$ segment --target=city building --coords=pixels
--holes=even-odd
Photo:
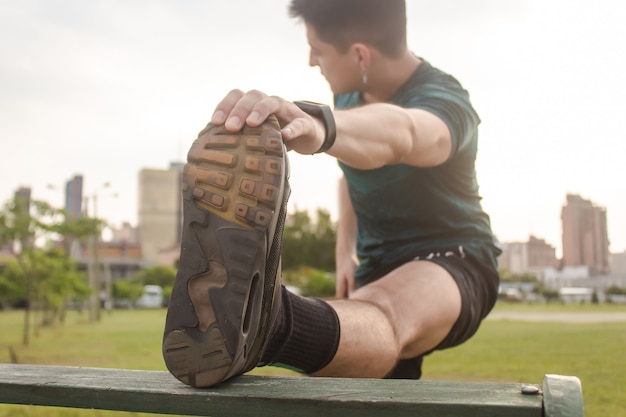
[[[20,187],[15,191],[14,196],[15,203],[16,207],[20,207],[20,212],[30,212],[31,206],[32,191],[30,187]],[[35,241],[31,238],[27,238],[19,241],[20,242],[13,242],[11,250],[15,252],[15,244],[17,243],[20,249],[27,246],[30,247],[34,245]]]
[[[559,262],[556,256],[556,252],[555,247],[549,244],[544,240],[531,235],[527,242],[506,242],[501,245],[503,252],[498,260],[500,268],[515,274],[534,273],[539,279],[546,268],[556,268]]]
[[[120,228],[113,228],[110,230],[112,235],[110,240],[114,242],[126,242],[135,244],[139,244],[139,237],[138,228],[133,226],[128,222],[123,222]]]
[[[610,255],[610,268],[612,273],[618,274],[626,276],[626,251],[620,253],[614,253]]]
[[[31,202],[31,187],[20,187],[15,191],[14,195],[14,199],[17,205],[21,205],[26,210],[30,210]]]
[[[85,240],[75,240],[58,242],[70,255],[77,263],[80,270],[88,271],[92,264],[100,277],[103,284],[114,282],[120,279],[127,279],[131,277],[144,267],[136,228],[132,227],[129,223],[124,223],[120,229],[110,229],[113,238],[103,242],[102,236],[93,238],[92,246]],[[76,220],[85,215],[97,215],[95,205],[96,193],[86,197],[83,188],[84,180],[82,175],[76,175],[65,183],[65,208],[68,220]],[[87,209],[91,200],[93,213],[87,213]],[[110,183],[104,183],[100,189],[108,188]]]
[[[574,194],[567,194],[566,203],[562,208],[561,217],[562,221],[563,267],[584,266],[590,267],[590,274],[605,274],[609,272],[609,245],[607,225],[606,209],[595,205],[590,201]]]
[[[81,247],[81,252],[74,258],[78,263],[79,269],[87,271],[90,263],[95,263],[101,277],[101,282],[114,282],[121,279],[128,279],[147,266],[142,258],[141,249],[138,242],[126,241],[123,240],[119,241],[99,241],[95,249],[90,252],[90,248],[86,245]]]
[[[20,187],[15,191],[14,195],[16,199],[22,199],[30,204],[31,196],[31,188],[29,187]]]
[[[169,169],[142,169],[139,174],[138,219],[138,227],[139,241],[143,258],[148,264],[159,264],[161,251],[169,251],[173,248],[178,248],[180,244],[182,221],[181,182],[182,164],[172,163]]]
[[[605,293],[608,288],[613,287],[626,288],[626,275],[612,273],[592,276],[590,273],[590,267],[584,266],[575,266],[573,267],[565,267],[561,269],[546,269],[543,276],[542,283],[547,289],[559,290],[563,288],[582,288],[593,289],[599,298],[599,301],[604,301],[606,297]]]
[[[528,264],[531,272],[536,272],[544,270],[547,267],[557,267],[560,263],[556,256],[556,251],[555,247],[549,244],[544,240],[531,235],[527,243],[528,247]]]
[[[66,182],[65,195],[65,209],[67,213],[68,219],[73,220],[80,218],[83,213],[83,175],[75,175],[74,177]]]

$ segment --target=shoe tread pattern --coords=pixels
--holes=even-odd
[[[183,175],[183,195],[193,200],[197,205],[230,221],[249,228],[254,227],[264,230],[269,226],[274,213],[279,207],[280,186],[285,168],[283,160],[284,149],[277,122],[274,117],[272,123],[262,125],[254,128],[246,126],[243,131],[234,134],[228,131],[222,126],[210,126],[201,133],[190,149]]]

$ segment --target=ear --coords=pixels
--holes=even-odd
[[[369,46],[363,43],[356,43],[352,45],[353,51],[359,65],[363,69],[368,69],[370,66],[372,57],[372,53]]]

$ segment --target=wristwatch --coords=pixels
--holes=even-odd
[[[322,145],[315,153],[322,153],[328,151],[334,144],[336,136],[336,125],[332,111],[328,105],[323,104],[310,101],[296,101],[293,103],[306,113],[322,121],[326,131],[324,141]]]

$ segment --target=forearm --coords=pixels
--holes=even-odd
[[[339,181],[339,218],[337,232],[336,255],[337,262],[343,259],[350,258],[355,258],[356,254],[356,235],[357,227],[356,216],[349,197],[347,183],[343,176]]]
[[[358,262],[356,254],[356,239],[357,225],[355,213],[349,197],[347,183],[344,177],[341,177],[339,185],[339,219],[337,231],[336,256],[336,296],[339,298],[347,298],[356,289],[355,280],[355,272]]]
[[[433,166],[444,162],[449,155],[451,143],[450,135],[447,127],[436,115],[420,109],[408,109],[385,103],[378,103],[347,110],[338,110],[334,112],[337,129],[337,140],[328,153],[352,167],[362,169],[374,169],[387,165],[402,163],[419,166]]]

